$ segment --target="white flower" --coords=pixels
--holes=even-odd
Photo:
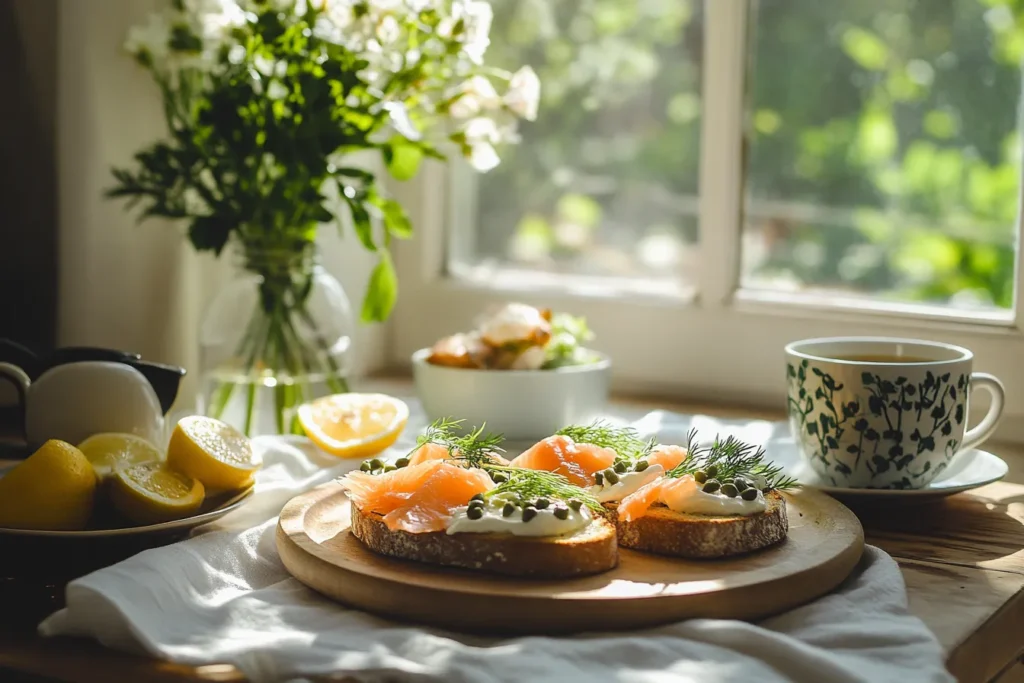
[[[221,43],[227,39],[232,30],[245,26],[247,22],[246,14],[235,0],[190,0],[186,4],[186,8],[192,16],[199,20],[201,27],[201,37],[206,41]]]
[[[480,64],[489,45],[489,33],[493,17],[493,12],[489,2],[481,0],[472,0],[462,6],[462,18],[465,22],[464,41],[463,51],[476,63]]]
[[[497,166],[500,161],[494,146],[502,141],[502,134],[493,120],[485,117],[478,117],[468,121],[462,132],[469,150],[468,159],[473,168],[481,172],[486,172]]]
[[[479,142],[500,143],[502,138],[501,134],[494,120],[484,117],[479,117],[468,121],[463,129],[463,133],[468,143],[472,145]]]
[[[483,76],[477,75],[462,84],[457,93],[454,97],[449,108],[450,114],[457,119],[468,119],[476,116],[483,111],[496,107],[500,102],[498,94],[489,80]]]
[[[422,137],[412,120],[405,105],[400,102],[388,102],[382,107],[388,112],[391,126],[400,134],[410,140],[418,140]]]
[[[381,44],[386,45],[397,41],[401,37],[400,27],[397,20],[392,15],[385,15],[376,28],[376,35]]]
[[[124,48],[131,54],[144,63],[159,64],[165,60],[169,51],[169,43],[171,31],[171,26],[166,15],[162,14],[151,14],[146,24],[131,27],[128,32]]]
[[[229,62],[234,65],[240,64],[245,60],[246,50],[244,46],[240,45],[235,45],[230,48],[227,57]]]
[[[500,159],[493,145],[486,143],[479,143],[470,147],[470,154],[468,158],[470,165],[476,170],[480,172],[488,172],[499,165]]]
[[[267,97],[272,100],[284,99],[289,93],[288,88],[278,80],[272,80],[267,89]]]
[[[540,95],[540,82],[538,77],[530,66],[524,66],[515,73],[509,83],[509,89],[504,98],[505,105],[516,115],[529,121],[535,120],[537,115]]]
[[[266,77],[273,76],[275,67],[275,61],[262,55],[257,55],[253,61],[253,63],[257,71],[262,75]]]

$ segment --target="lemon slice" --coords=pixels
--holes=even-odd
[[[377,454],[389,447],[398,439],[406,424],[409,414],[408,406],[402,400],[382,394],[369,394],[348,393],[329,396],[304,404],[298,408],[298,419],[308,437],[322,449],[336,456],[346,458],[361,458]]]
[[[98,477],[102,480],[108,479],[118,464],[136,464],[163,460],[162,452],[146,440],[136,435],[124,433],[102,433],[91,436],[77,446],[92,465]]]
[[[184,518],[194,514],[201,506],[206,496],[202,482],[172,470],[159,461],[138,464],[119,465],[115,468],[111,480],[110,499],[116,509],[131,521],[140,524],[152,524]]]
[[[167,465],[202,482],[208,489],[227,490],[243,488],[252,484],[253,477],[261,464],[254,454],[249,439],[230,425],[210,417],[190,416],[181,419],[172,433],[167,454]]]

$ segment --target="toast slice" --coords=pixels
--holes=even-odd
[[[788,522],[785,499],[777,490],[765,494],[767,508],[765,512],[749,516],[714,516],[678,513],[660,504],[651,507],[644,516],[629,522],[618,519],[617,510],[604,506],[607,512],[616,519],[618,542],[621,547],[668,556],[703,559],[720,558],[751,552],[781,542],[788,534]]]
[[[615,526],[599,516],[588,526],[572,534],[559,537],[527,537],[495,533],[461,533],[449,535],[444,531],[417,533],[389,529],[379,513],[365,513],[351,505],[351,531],[356,538],[374,552],[392,557],[432,564],[470,569],[509,576],[532,578],[569,578],[600,573],[617,567],[618,557]]]

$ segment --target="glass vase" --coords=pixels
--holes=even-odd
[[[199,412],[231,424],[248,435],[303,433],[297,418],[297,408],[304,402],[324,395],[347,392],[354,324],[350,303],[339,281],[319,265],[316,246],[311,243],[288,249],[268,249],[251,246],[238,246],[236,277],[217,293],[203,317],[200,333],[201,390],[199,400]]]

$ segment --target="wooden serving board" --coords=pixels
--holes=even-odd
[[[338,482],[330,482],[292,499],[282,510],[277,531],[277,548],[287,570],[309,587],[344,604],[382,616],[482,634],[548,634],[641,628],[696,617],[754,619],[786,611],[831,591],[847,577],[859,561],[863,548],[863,530],[857,518],[844,505],[821,493],[806,489],[786,495],[790,527],[788,539],[774,547],[733,559],[706,561],[680,560],[620,549],[619,567],[603,574],[568,580],[513,579],[389,558],[369,551],[350,533],[349,503]]]

